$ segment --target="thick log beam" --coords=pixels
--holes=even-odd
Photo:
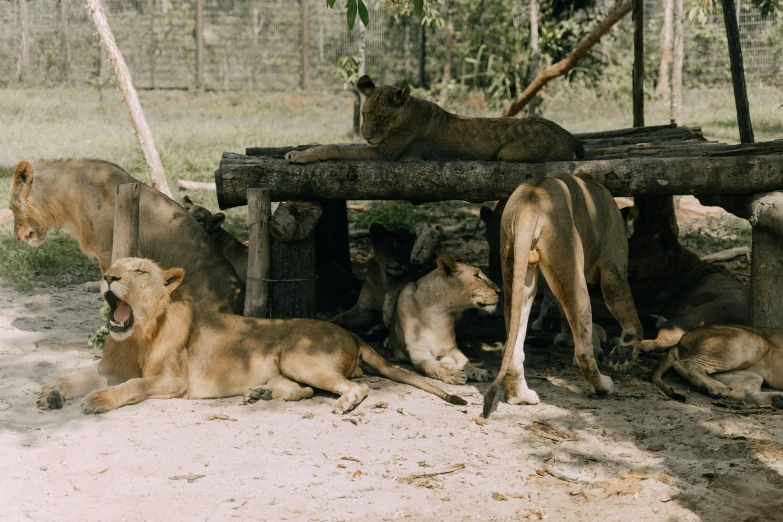
[[[572,175],[590,175],[617,196],[692,194],[740,194],[783,189],[783,156],[769,156],[705,158],[697,157],[612,159],[606,160],[558,162],[539,164],[467,161],[437,162],[381,162],[333,161],[304,165],[291,164],[283,160],[237,156],[221,161],[221,168],[216,173],[217,195],[220,209],[246,205],[246,189],[254,187],[270,187],[272,201],[294,200],[333,201],[358,200],[406,200],[419,202],[453,200],[480,202],[507,198],[523,180]]]

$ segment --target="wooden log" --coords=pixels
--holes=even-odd
[[[130,257],[138,257],[139,217],[140,188],[139,183],[117,184],[115,195],[115,208],[112,250],[112,264],[119,259]]]
[[[286,202],[280,204],[270,219],[271,247],[271,274],[269,280],[269,317],[274,318],[315,318],[316,310],[316,247],[313,233],[323,214],[322,206],[316,203],[300,202]]]
[[[268,282],[270,270],[270,254],[269,223],[271,212],[270,190],[266,188],[248,188],[247,193],[249,240],[248,271],[245,296],[244,316],[266,318],[268,314]]]
[[[673,0],[674,4],[673,9],[673,18],[674,56],[672,65],[671,86],[670,113],[670,118],[672,122],[678,125],[683,125],[682,86],[684,55],[684,35],[683,18],[684,0]]]
[[[783,237],[757,226],[753,227],[752,238],[751,277],[750,287],[749,310],[750,325],[756,327],[783,328],[783,300],[780,296],[780,291],[783,285]]]
[[[652,144],[641,144],[626,146],[586,149],[586,159],[592,160],[601,159],[639,157],[683,157],[687,156],[718,157],[767,155],[783,153],[783,140],[774,142],[742,145],[731,145],[715,142],[667,142]]]
[[[722,0],[722,6],[727,37],[734,95],[740,138],[741,143],[753,143],[754,139],[744,75],[744,69],[739,30],[734,0]]]
[[[771,192],[751,195],[706,195],[698,197],[700,204],[708,206],[718,206],[741,218],[748,219],[753,226],[763,228],[778,235],[783,237],[783,192]]]
[[[746,246],[741,247],[737,247],[701,256],[700,259],[706,263],[709,263],[727,261],[742,256],[748,256],[750,253],[750,249]]]
[[[616,196],[689,194],[740,194],[783,189],[783,156],[777,155],[710,158],[690,157],[664,158],[644,158],[559,162],[536,164],[504,162],[456,161],[445,162],[425,161],[397,162],[365,161],[331,161],[297,166],[282,160],[263,158],[245,158],[238,162],[224,159],[222,166],[216,173],[217,194],[220,208],[225,209],[246,204],[246,189],[263,185],[270,188],[272,200],[279,201],[296,199],[317,201],[382,200],[437,201],[454,200],[481,202],[507,198],[523,180],[572,175],[590,175]]]
[[[587,139],[597,139],[641,135],[651,135],[660,132],[669,131],[675,129],[679,129],[683,132],[689,132],[701,136],[702,132],[701,127],[678,127],[672,123],[664,125],[641,127],[634,127],[604,131],[600,131],[584,133],[577,133],[573,135],[580,140]]]
[[[644,0],[633,0],[633,11],[632,15],[634,26],[634,57],[632,77],[633,127],[644,127]]]
[[[200,190],[217,191],[216,186],[214,182],[200,182],[185,180],[177,180],[177,188],[180,190]]]

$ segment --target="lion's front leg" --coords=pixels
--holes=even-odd
[[[88,367],[66,375],[64,376],[52,379],[43,385],[36,402],[38,408],[43,409],[58,409],[62,408],[64,400],[81,397],[89,393],[94,390],[105,387],[107,383],[106,377],[100,375],[98,371],[98,364],[94,364]]]
[[[326,160],[337,159],[374,160],[381,159],[376,148],[365,145],[337,144],[331,144],[316,147],[302,151],[290,151],[285,155],[285,159],[292,163],[296,163],[303,164]]]
[[[102,388],[89,393],[83,401],[82,412],[88,414],[103,413],[131,404],[135,404],[151,398],[156,399],[165,399],[185,396],[188,388],[186,380],[178,379],[164,375],[158,376],[131,379],[118,385]]]

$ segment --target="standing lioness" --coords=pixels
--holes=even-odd
[[[286,159],[294,163],[307,163],[331,159],[374,159],[386,160],[417,159],[492,160],[529,162],[564,161],[584,157],[584,150],[580,142],[566,130],[553,122],[540,117],[516,118],[470,118],[450,113],[433,103],[410,96],[410,88],[401,89],[391,86],[375,86],[369,76],[365,75],[357,81],[357,88],[367,98],[362,108],[363,118],[361,133],[368,145],[325,145],[302,151],[293,151],[286,154]]]
[[[535,391],[528,388],[524,375],[524,343],[529,316],[536,293],[539,267],[552,292],[561,304],[573,335],[577,362],[590,390],[601,395],[613,392],[613,380],[599,373],[593,349],[592,311],[586,283],[599,281],[606,304],[623,329],[622,338],[610,356],[616,369],[628,367],[638,354],[641,346],[642,330],[626,278],[628,247],[624,224],[617,205],[608,190],[590,178],[568,176],[560,179],[546,178],[523,182],[510,197],[502,215],[500,227],[500,256],[503,275],[505,300],[504,307],[507,335],[500,372],[485,395],[484,416],[488,415],[499,384],[505,376],[506,401],[512,404],[538,404],[539,398]]]
[[[420,377],[390,365],[366,343],[354,335],[331,323],[306,319],[275,320],[250,318],[201,310],[194,307],[181,285],[186,274],[179,267],[164,271],[149,259],[128,258],[119,260],[106,271],[101,286],[102,295],[110,307],[109,334],[99,363],[45,383],[36,403],[42,409],[62,408],[63,400],[86,395],[82,409],[84,413],[101,413],[151,398],[219,398],[246,394],[248,401],[275,398],[294,401],[312,397],[314,387],[341,395],[332,410],[339,414],[352,410],[368,395],[369,385],[352,382],[346,378],[360,373],[359,362],[364,362],[384,377],[420,388],[454,404],[466,404],[463,399],[448,394]]]

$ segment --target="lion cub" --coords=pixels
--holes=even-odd
[[[184,207],[204,229],[223,255],[230,263],[243,283],[246,284],[249,248],[221,227],[225,220],[225,215],[221,212],[213,214],[204,207],[196,205],[186,195],[182,201]]]
[[[457,347],[455,332],[455,313],[474,308],[492,312],[497,305],[499,288],[477,268],[456,262],[448,255],[441,255],[437,260],[437,268],[417,281],[406,284],[398,297],[392,321],[389,343],[395,358],[410,360],[414,367],[429,377],[451,384],[463,384],[468,380],[483,382],[488,379],[488,372],[473,365]]]
[[[472,118],[449,113],[434,103],[410,96],[410,88],[401,89],[391,86],[375,86],[369,76],[365,75],[357,81],[357,89],[367,98],[362,108],[363,116],[361,133],[368,145],[324,145],[301,151],[291,151],[284,156],[292,163],[309,163],[328,159],[385,160],[417,159],[426,160],[490,160],[527,162],[566,161],[585,156],[583,146],[575,137],[554,122],[538,117],[516,118]]]

